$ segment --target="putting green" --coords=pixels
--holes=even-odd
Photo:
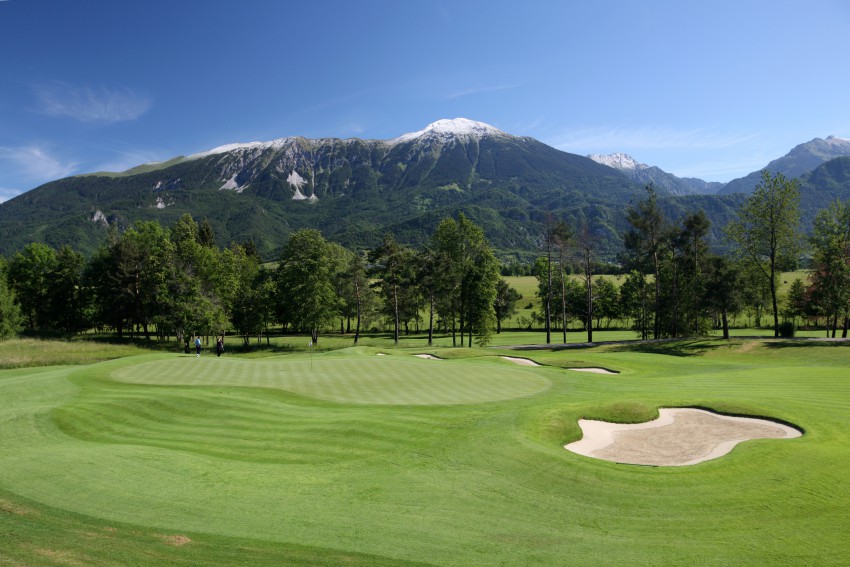
[[[552,383],[537,370],[522,369],[493,358],[458,360],[427,360],[413,356],[378,356],[354,349],[343,352],[327,353],[312,356],[291,356],[262,361],[225,358],[184,356],[139,363],[118,369],[109,376],[114,380],[127,383],[153,385],[274,388],[318,399],[342,403],[393,405],[447,405],[477,403],[512,399],[532,395],[546,390]]]

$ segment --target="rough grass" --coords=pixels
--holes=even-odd
[[[12,339],[0,342],[0,369],[21,368],[30,367],[60,365],[78,365],[87,364],[129,356],[145,351],[133,345],[124,345],[82,340],[50,340],[28,339]]]
[[[848,343],[723,340],[669,342],[652,350],[606,348],[528,351],[521,354],[548,366],[531,369],[492,359],[510,351],[434,349],[453,360],[429,361],[410,356],[420,350],[390,350],[381,358],[366,349],[313,356],[313,379],[305,353],[245,361],[150,354],[84,366],[0,371],[0,564],[49,565],[55,564],[438,565],[842,565],[848,555],[850,489],[844,479],[850,462],[847,425],[850,404],[847,367]],[[659,468],[618,465],[569,453],[561,445],[579,437],[579,417],[633,422],[654,418],[659,406],[703,406],[727,413],[757,415],[792,422],[806,431],[802,439],[753,441],[741,444],[723,458],[688,467]],[[495,382],[514,375],[517,387],[546,380],[550,387],[496,400],[486,393],[490,374]],[[462,406],[435,400],[430,377],[456,364],[439,383],[448,396],[470,396]],[[260,367],[304,374],[304,385],[284,380],[256,381]],[[381,385],[352,397],[342,385],[349,374],[353,383],[366,377]],[[599,366],[621,371],[613,376],[567,372],[570,366]],[[381,376],[381,364],[406,377]]]

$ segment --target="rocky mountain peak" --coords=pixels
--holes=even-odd
[[[453,119],[442,119],[428,125],[425,129],[415,132],[405,134],[389,141],[392,145],[410,141],[421,138],[437,138],[444,139],[456,137],[465,138],[480,138],[488,136],[509,136],[506,133],[488,124],[464,118],[457,118]]]
[[[650,166],[638,162],[628,154],[618,152],[606,155],[602,154],[591,154],[587,156],[590,159],[604,165],[618,169],[625,170],[639,170],[646,169]]]

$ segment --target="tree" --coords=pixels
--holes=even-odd
[[[708,252],[707,236],[710,226],[710,222],[702,209],[686,215],[675,238],[680,255],[675,259],[679,264],[678,274],[680,274],[682,306],[681,312],[682,326],[685,333],[692,335],[698,335],[704,330],[701,324],[703,307],[700,302],[704,294],[705,280],[703,276],[705,259]],[[679,329],[677,315],[676,330]]]
[[[796,179],[788,180],[780,172],[773,175],[765,169],[762,173],[762,180],[756,187],[753,193],[742,205],[738,212],[738,219],[729,223],[726,230],[727,234],[737,245],[742,254],[751,264],[755,266],[769,287],[771,297],[775,336],[779,337],[779,313],[777,293],[778,267],[784,261],[795,260],[799,250],[799,183]]]
[[[188,346],[188,338],[193,334],[203,334],[218,333],[229,325],[223,300],[219,295],[220,290],[217,284],[219,261],[219,250],[202,246],[199,241],[199,232],[198,225],[189,214],[183,214],[171,229],[165,256],[168,260],[165,272],[163,310],[157,324],[175,331],[178,343]]]
[[[567,274],[567,269],[566,262],[569,249],[574,237],[574,233],[565,222],[559,221],[551,229],[551,236],[553,244],[557,254],[558,272],[558,276],[560,288],[561,310],[562,335],[562,341],[566,344],[567,314],[566,287],[565,282]]]
[[[729,338],[728,314],[739,309],[741,302],[741,286],[740,273],[736,268],[727,258],[720,256],[712,256],[708,260],[705,272],[704,302],[720,314],[724,340]]]
[[[548,218],[544,229],[543,240],[543,247],[545,251],[545,269],[538,269],[537,274],[541,287],[545,281],[545,286],[540,290],[542,293],[541,298],[544,311],[544,321],[546,336],[546,344],[551,344],[551,316],[553,295],[552,284],[552,261],[555,244],[555,238],[554,225]]]
[[[227,303],[228,316],[233,325],[236,332],[242,336],[243,345],[247,347],[251,336],[259,336],[267,327],[271,317],[273,299],[274,295],[273,275],[261,266],[258,258],[242,245],[232,245],[228,256],[231,260],[235,273],[235,291]]]
[[[432,237],[432,244],[431,248],[433,257],[430,261],[433,265],[433,280],[432,284],[435,291],[436,309],[445,327],[451,330],[453,347],[457,345],[457,326],[462,304],[461,288],[463,279],[463,252],[460,243],[459,225],[452,219],[444,219],[439,224]]]
[[[835,201],[826,209],[821,210],[815,218],[810,240],[814,249],[813,257],[815,266],[812,276],[812,286],[819,296],[821,308],[826,316],[828,336],[831,326],[833,339],[840,320],[844,328],[843,336],[846,336],[848,312],[850,305],[850,203]]]
[[[605,320],[605,329],[609,327],[612,320],[621,317],[621,309],[619,303],[619,293],[617,287],[614,282],[609,279],[599,276],[595,278],[594,291],[594,307],[593,311],[595,316],[597,329],[601,326],[602,320]]]
[[[647,283],[645,274],[637,270],[632,270],[626,277],[619,291],[622,314],[632,320],[632,329],[636,331],[642,340],[648,339],[650,322],[649,304],[651,300],[650,288]]]
[[[50,296],[49,305],[49,319],[51,327],[71,333],[81,330],[84,325],[83,317],[84,303],[83,274],[85,266],[85,259],[81,254],[72,250],[70,246],[64,244],[57,253],[55,267],[48,279],[49,292]]]
[[[426,248],[420,252],[418,262],[418,269],[416,278],[424,298],[427,302],[429,307],[428,336],[428,346],[433,346],[433,337],[434,321],[440,280],[438,256],[431,248]]]
[[[398,345],[401,314],[404,308],[404,292],[412,286],[414,275],[412,259],[413,251],[406,247],[402,246],[390,235],[386,235],[381,245],[369,253],[369,260],[372,265],[371,273],[377,280],[373,285],[378,288],[384,301],[385,313],[391,317],[393,322],[394,343]]]
[[[502,321],[510,317],[517,312],[516,302],[522,298],[522,295],[515,289],[509,285],[507,281],[503,279],[499,279],[496,290],[496,298],[494,302],[494,309],[497,325],[496,331],[498,335],[501,331],[501,325]]]
[[[37,243],[31,243],[12,257],[8,270],[9,283],[18,300],[27,327],[32,330],[49,328],[50,282],[52,275],[56,268],[56,254],[54,250],[45,244]]]
[[[13,291],[7,283],[7,270],[4,262],[0,259],[0,340],[12,337],[20,331],[23,319]]]
[[[646,188],[646,198],[627,210],[626,216],[633,229],[625,234],[625,247],[636,255],[642,273],[646,274],[644,266],[652,265],[654,277],[653,328],[653,338],[657,339],[660,335],[660,254],[662,249],[665,223],[663,214],[657,202],[657,196],[651,183]]]
[[[373,292],[369,286],[369,282],[363,257],[359,254],[352,254],[349,258],[345,271],[341,273],[342,285],[343,312],[346,316],[355,318],[354,345],[357,345],[359,341],[362,321],[372,309],[373,301]],[[350,332],[350,322],[348,331]]]
[[[464,341],[464,332],[467,332],[469,347],[475,334],[477,343],[486,345],[497,322],[493,306],[496,296],[496,288],[499,277],[499,265],[482,229],[460,214],[457,220],[447,219],[441,222],[434,234],[433,245],[440,271],[441,310],[452,322],[454,344],[454,321],[457,316],[461,333],[461,346]]]
[[[214,232],[208,219],[204,218],[198,226],[198,243],[202,246],[209,248],[215,247],[215,241]]]
[[[786,307],[783,316],[792,320],[797,326],[797,318],[803,318],[807,315],[808,291],[802,279],[798,277],[794,279],[789,288],[786,298]]]
[[[593,282],[593,269],[596,262],[596,239],[587,223],[583,224],[578,236],[577,249],[578,263],[581,268],[584,280],[585,296],[584,309],[585,313],[584,317],[588,343],[593,343],[593,330],[595,307],[595,300]]]
[[[102,322],[115,326],[121,337],[125,325],[141,325],[146,339],[150,340],[150,326],[165,310],[165,286],[168,270],[173,261],[166,231],[156,222],[140,222],[122,234],[112,233],[108,243],[95,261],[97,267],[89,272],[88,278],[94,283],[98,299],[100,318]]]
[[[334,284],[335,273],[340,269],[333,256],[331,247],[318,230],[312,229],[302,229],[292,233],[282,252],[277,273],[278,315],[280,320],[291,325],[297,330],[310,331],[314,343],[318,340],[319,330],[332,324],[339,315],[340,303]]]

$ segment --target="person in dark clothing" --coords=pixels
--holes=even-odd
[[[221,357],[221,355],[224,351],[223,337],[218,337],[217,339],[216,346],[216,350],[217,356]]]

